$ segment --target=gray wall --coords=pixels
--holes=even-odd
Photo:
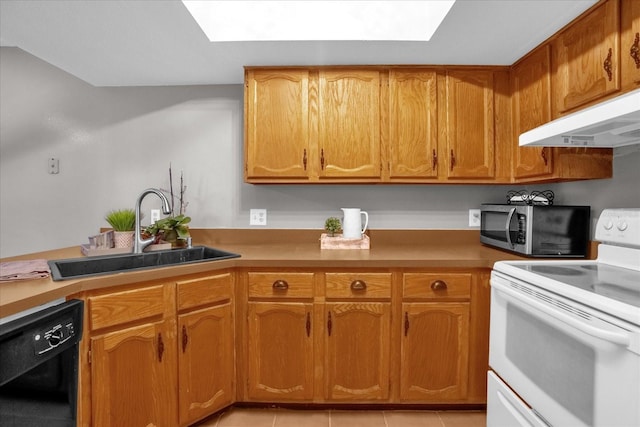
[[[103,219],[108,210],[133,206],[139,193],[150,186],[168,189],[168,166],[172,164],[174,183],[183,172],[186,186],[187,212],[193,218],[192,226],[198,228],[248,228],[250,208],[267,208],[269,228],[322,228],[325,217],[340,216],[339,207],[360,207],[369,211],[371,229],[462,229],[467,227],[468,209],[477,207],[484,202],[502,202],[508,189],[553,189],[559,203],[590,204],[596,217],[604,207],[640,206],[640,153],[637,149],[616,151],[613,179],[537,186],[451,186],[447,185],[383,186],[278,185],[256,186],[242,183],[242,133],[242,85],[216,86],[143,87],[96,88],[16,48],[1,47],[0,52],[0,258],[9,256],[81,244],[107,224]],[[49,157],[59,158],[60,174],[47,174]],[[142,208],[146,214],[160,204],[149,195]]]

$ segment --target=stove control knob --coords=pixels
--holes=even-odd
[[[626,221],[622,220],[623,221],[619,221],[617,225],[618,230],[623,231],[625,231],[627,229],[628,225]]]
[[[613,226],[613,222],[610,220],[608,220],[608,221],[604,223],[604,228],[607,230],[611,230]]]

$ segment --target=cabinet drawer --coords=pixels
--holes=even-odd
[[[391,294],[391,273],[325,273],[326,285],[326,298],[368,298],[373,299],[390,298]]]
[[[446,299],[450,298],[461,299],[466,299],[470,298],[470,291],[472,278],[472,274],[468,273],[406,273],[403,277],[403,298],[433,299]]]
[[[232,277],[230,273],[222,274],[177,282],[177,304],[178,310],[181,310],[198,306],[206,305],[231,299],[232,293]]]
[[[165,285],[159,284],[159,285],[103,295],[88,297],[89,306],[90,326],[92,330],[129,322],[151,317],[162,315],[165,309],[164,298],[164,289]]]
[[[314,273],[290,273],[252,272],[248,274],[248,286],[250,298],[271,297],[292,298],[313,298],[313,293]]]

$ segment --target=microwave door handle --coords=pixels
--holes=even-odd
[[[545,314],[578,330],[593,337],[621,346],[628,347],[630,344],[630,339],[628,335],[623,333],[618,333],[605,330],[583,323],[560,311],[552,309],[532,298],[528,298],[520,295],[507,287],[494,281],[490,285],[512,298],[511,302],[518,306],[525,311],[535,315],[535,310],[538,310]]]
[[[505,226],[505,230],[507,241],[511,248],[513,248],[516,246],[512,243],[510,233],[510,225],[512,218],[516,211],[516,207],[512,207],[514,208],[511,208],[507,217],[506,223]]]

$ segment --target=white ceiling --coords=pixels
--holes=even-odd
[[[0,46],[15,46],[70,73],[94,86],[127,86],[217,84],[238,84],[243,82],[243,65],[330,65],[353,64],[449,64],[510,65],[596,2],[598,0],[458,0],[430,42],[230,42],[214,44],[208,41],[180,0],[0,0]]]

